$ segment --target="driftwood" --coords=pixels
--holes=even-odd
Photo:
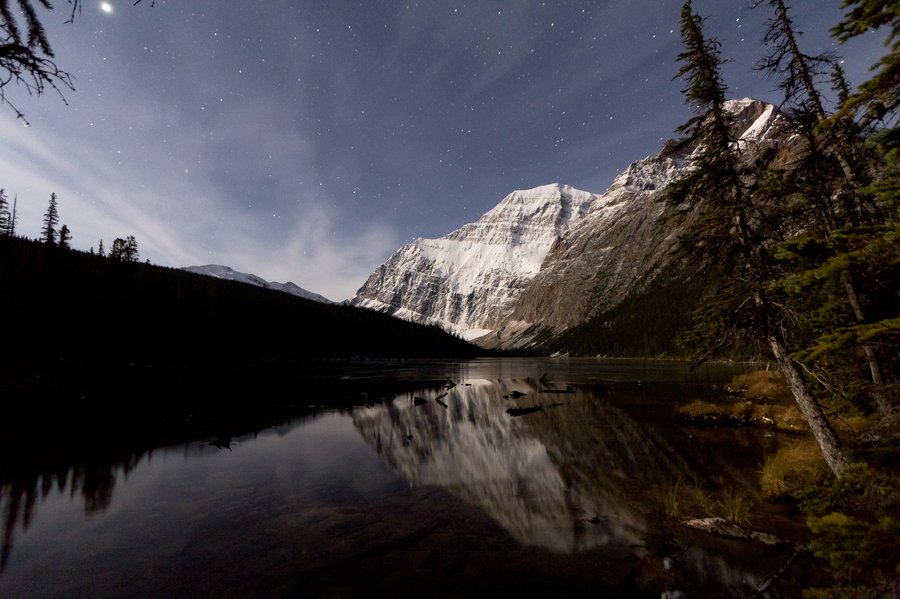
[[[506,410],[507,414],[515,417],[530,414],[541,410],[544,408],[541,406],[530,406],[532,407],[518,408],[510,408]]]
[[[774,535],[760,531],[755,530],[730,522],[720,517],[711,517],[688,520],[682,523],[687,527],[720,536],[759,542],[771,545],[777,545],[785,542]]]

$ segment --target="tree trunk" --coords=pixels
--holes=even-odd
[[[799,49],[794,32],[794,26],[788,14],[786,5],[783,0],[775,0],[775,7],[777,14],[777,18],[793,59],[797,74],[800,78],[815,112],[818,122],[825,122],[828,118],[822,103],[821,95],[816,88],[806,58]],[[829,141],[831,142],[833,154],[839,163],[846,179],[855,187],[857,178],[853,167],[845,155],[840,150],[833,134],[829,132]]]
[[[841,443],[822,410],[821,407],[808,391],[807,384],[797,366],[787,353],[784,342],[776,333],[769,333],[768,341],[778,364],[782,371],[795,398],[796,403],[819,445],[825,460],[835,476],[840,477],[846,468],[847,460]]]
[[[788,14],[786,5],[783,0],[775,0],[775,5],[778,21],[781,25],[781,29],[794,61],[798,76],[800,77],[809,99],[812,103],[817,119],[821,122],[827,119],[820,95],[815,87],[812,75],[809,70],[806,57],[801,53],[794,34],[794,25]]]
[[[842,276],[842,282],[855,318],[860,323],[865,322],[865,317],[858,294],[849,274],[845,273]],[[884,379],[882,371],[875,352],[874,346],[870,343],[865,343],[864,349],[870,370],[872,382],[877,385],[884,385]]]

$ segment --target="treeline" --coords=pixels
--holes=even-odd
[[[57,195],[52,191],[45,213],[43,217],[39,240],[48,245],[55,245],[62,249],[71,249],[72,234],[70,228],[65,224],[60,225],[60,220]],[[8,195],[4,189],[0,187],[0,236],[16,237],[16,229],[19,219],[17,211],[18,196],[14,196],[11,207]],[[134,236],[130,235],[125,238],[116,238],[109,253],[111,259],[130,262],[136,262],[139,258],[138,244]],[[106,255],[102,238],[100,239],[97,254],[102,257]],[[92,245],[90,253],[95,253]]]

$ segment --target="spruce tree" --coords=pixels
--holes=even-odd
[[[17,204],[17,195],[14,195],[13,206],[10,217],[8,232],[8,236],[14,236],[15,234],[16,227],[18,223]]]
[[[872,223],[872,215],[880,212],[879,206],[857,192],[868,181],[862,163],[864,158],[863,141],[856,125],[850,118],[832,119],[825,109],[822,95],[816,84],[829,74],[839,96],[847,98],[848,90],[840,66],[829,56],[804,54],[799,46],[798,37],[785,0],[759,0],[755,6],[767,5],[772,12],[763,41],[767,51],[759,67],[773,75],[784,93],[784,103],[793,108],[792,122],[807,143],[787,175],[795,179],[794,196],[805,209],[795,211],[796,228],[806,230],[802,237],[824,239],[824,246],[837,247],[831,240],[846,235],[847,228]],[[863,298],[859,277],[846,262],[846,268],[830,270],[838,285],[803,288],[801,293],[821,295],[821,305],[834,302],[833,293],[843,297],[848,311],[857,325],[868,323],[868,310]],[[863,342],[861,347],[872,383],[882,385],[885,381],[876,345],[872,342]],[[796,247],[800,240],[794,238],[789,245]],[[826,252],[818,257],[823,260],[829,257]]]
[[[111,248],[109,252],[109,257],[114,260],[120,261],[124,261],[125,251],[125,247],[126,243],[124,239],[120,238],[116,238],[113,242]]]
[[[55,244],[57,237],[56,227],[59,221],[57,202],[57,198],[55,193],[51,193],[48,207],[43,218],[43,225],[41,231],[41,240],[48,244]]]
[[[0,189],[0,235],[10,235],[11,223],[12,216],[10,210],[7,196],[4,189]]]
[[[98,251],[97,250],[97,255],[102,257],[105,256],[105,252],[102,237],[99,242]]]
[[[844,19],[832,29],[832,34],[842,43],[873,30],[887,28],[889,32],[884,44],[890,49],[881,60],[871,68],[875,72],[872,78],[861,85],[858,91],[851,95],[841,108],[844,112],[861,112],[861,123],[865,126],[872,126],[878,122],[882,122],[900,107],[900,6],[896,0],[844,0],[843,7],[846,11]]]
[[[63,224],[59,231],[59,240],[58,244],[60,248],[65,249],[70,249],[71,236],[70,231],[67,225]]]
[[[692,170],[667,191],[667,201],[693,219],[681,244],[705,269],[716,263],[724,268],[724,281],[719,291],[697,312],[692,337],[696,360],[705,359],[726,338],[753,338],[768,347],[786,378],[800,410],[817,440],[828,465],[838,477],[846,468],[846,459],[840,441],[811,392],[802,372],[792,358],[780,324],[781,317],[765,289],[775,263],[768,249],[772,239],[771,223],[778,221],[753,202],[753,178],[741,158],[740,147],[733,132],[731,115],[726,108],[726,88],[719,74],[722,63],[717,40],[704,37],[702,17],[694,14],[689,0],[682,7],[681,28],[684,50],[677,58],[683,64],[677,75],[687,83],[684,92],[687,102],[695,110],[695,116],[679,129],[694,148]]]
[[[783,91],[786,104],[794,106],[808,104],[810,110],[821,120],[825,119],[826,115],[822,99],[816,87],[815,77],[830,74],[833,61],[830,56],[815,56],[804,54],[798,44],[796,31],[785,0],[757,0],[755,6],[768,5],[773,14],[768,23],[763,40],[767,53],[759,65],[760,69],[772,73],[777,77],[779,88]]]

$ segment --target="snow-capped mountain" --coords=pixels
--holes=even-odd
[[[598,196],[558,184],[552,184],[525,191],[515,191],[479,219],[439,239],[418,239],[400,249],[383,265],[378,267],[350,302],[355,305],[384,311],[408,320],[441,326],[470,339],[490,332],[498,320],[509,312],[517,298],[539,271],[547,253],[557,240],[588,213]]]
[[[553,247],[538,273],[518,298],[513,308],[498,323],[490,335],[475,342],[487,347],[521,347],[529,344],[540,333],[555,335],[587,320],[598,313],[612,309],[645,290],[664,273],[677,271],[678,267],[675,251],[681,231],[675,223],[662,224],[661,218],[666,208],[662,198],[667,187],[691,168],[694,148],[679,148],[675,143],[667,143],[660,153],[635,162],[617,177],[588,215]],[[790,152],[786,122],[774,106],[756,100],[730,100],[725,107],[735,115],[735,125],[744,160],[783,161],[783,154]]]
[[[672,264],[678,229],[659,224],[666,205],[659,201],[666,187],[690,169],[693,149],[670,142],[656,155],[635,162],[619,175],[604,194],[593,194],[556,183],[513,193],[474,223],[468,224],[438,240],[418,239],[397,251],[387,262],[377,268],[350,303],[387,312],[405,319],[439,325],[487,347],[518,347],[529,344],[539,332],[555,334],[584,321],[600,311],[614,307],[649,284]],[[779,123],[784,122],[774,106],[753,99],[730,100],[726,108],[734,114],[741,151],[750,159],[776,160],[786,135]]]
[[[304,289],[291,282],[284,283],[272,282],[267,281],[253,274],[238,272],[227,266],[211,264],[207,265],[184,267],[183,270],[197,274],[223,279],[241,282],[264,288],[276,290],[314,301],[325,303],[335,303],[323,296]]]

